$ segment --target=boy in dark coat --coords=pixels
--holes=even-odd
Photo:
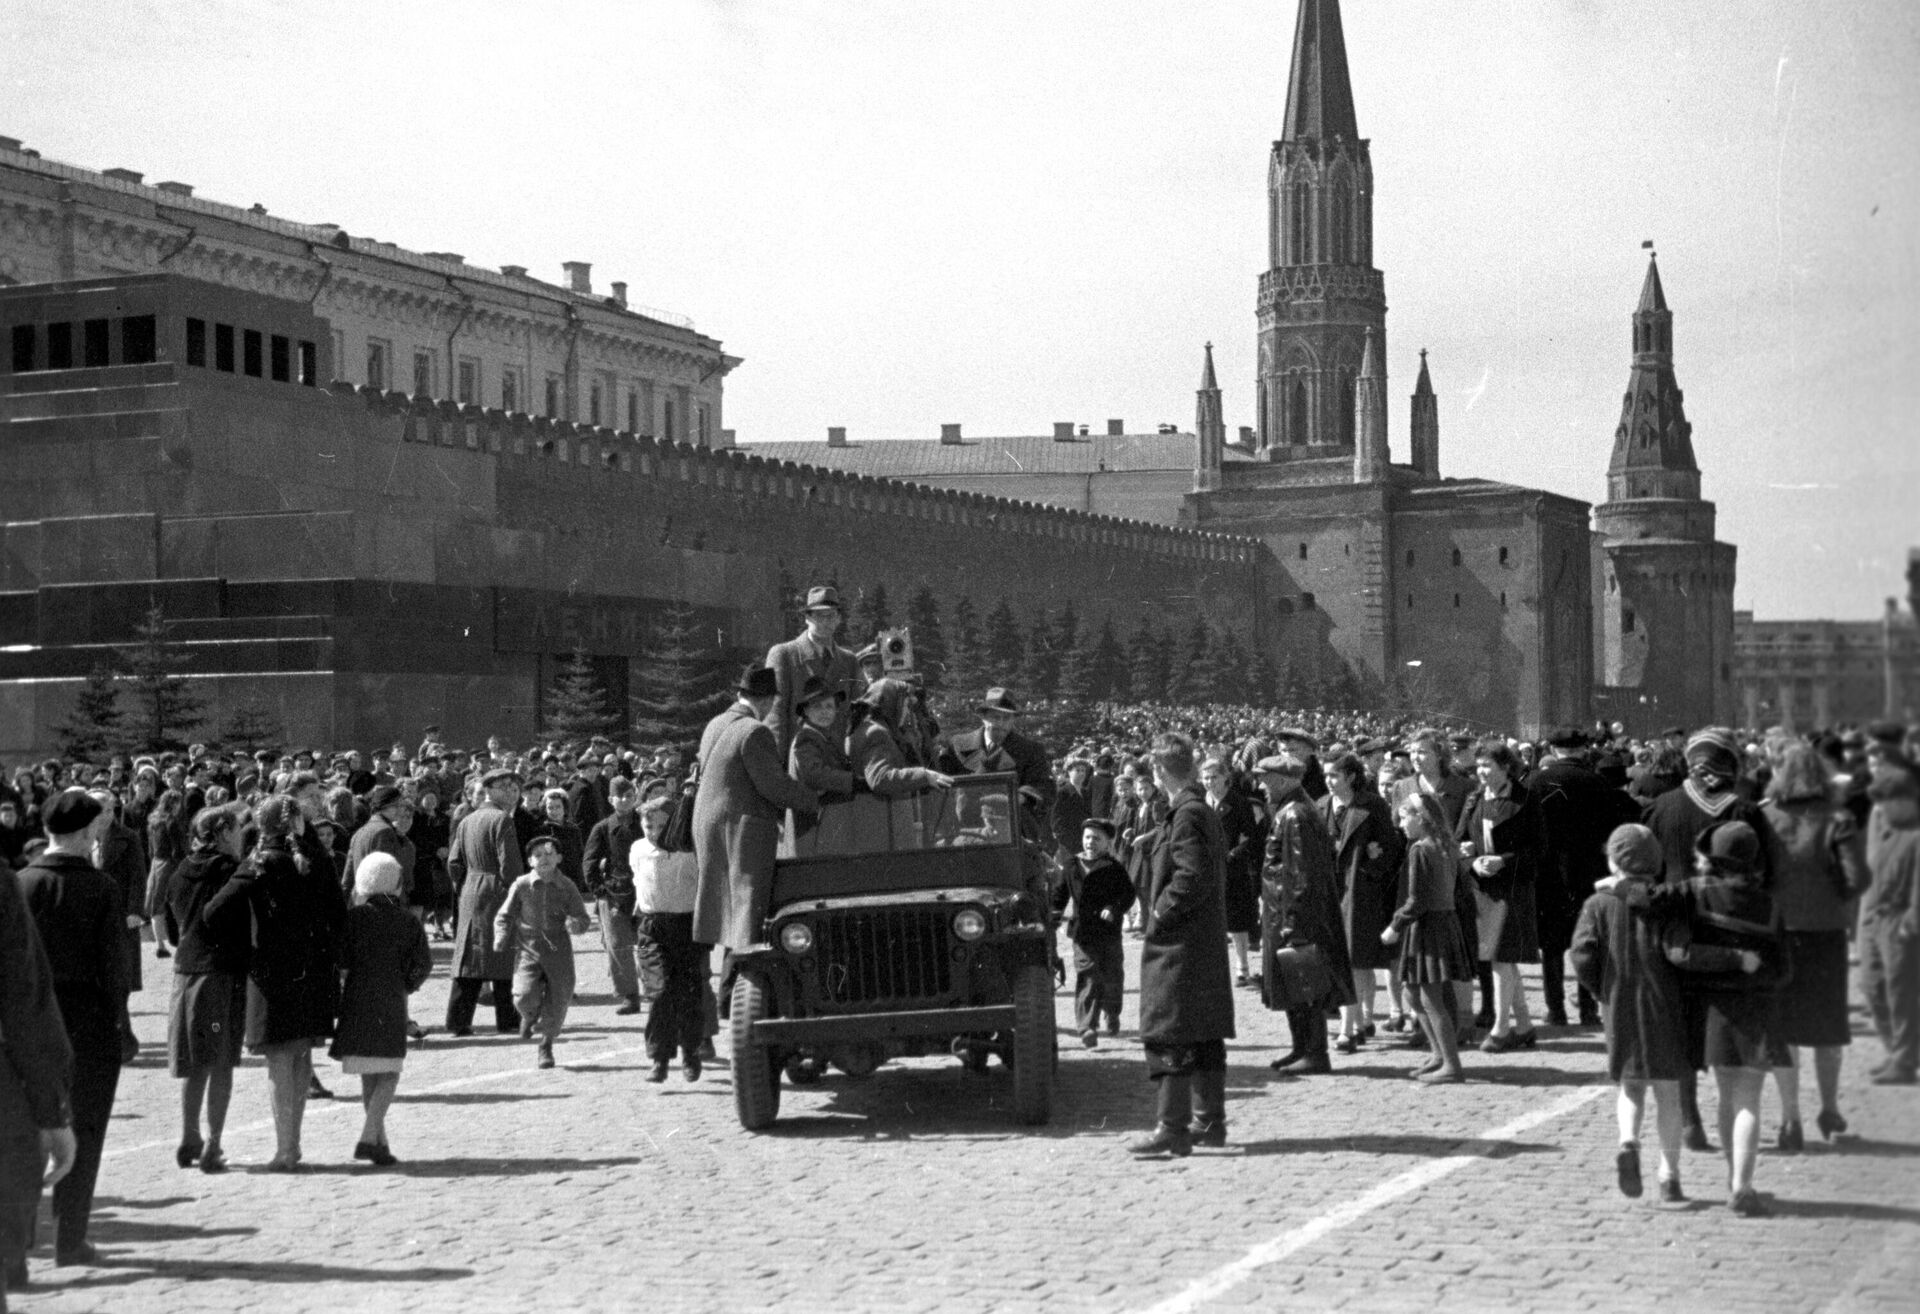
[[[1074,946],[1076,1020],[1083,1045],[1090,1049],[1098,1046],[1097,1030],[1104,1012],[1109,1034],[1118,1034],[1125,979],[1125,963],[1122,930],[1124,917],[1135,901],[1135,892],[1124,868],[1110,853],[1115,828],[1110,821],[1090,819],[1081,828],[1081,851],[1069,862],[1065,881],[1056,892],[1056,909],[1063,909],[1070,898],[1073,910],[1066,923],[1068,937]]]

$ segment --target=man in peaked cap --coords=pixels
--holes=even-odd
[[[791,747],[798,715],[792,702],[811,675],[820,678],[829,690],[845,692],[840,714],[827,734],[836,742],[844,742],[848,728],[848,705],[864,691],[866,685],[854,653],[839,644],[835,637],[842,613],[840,596],[832,586],[813,586],[806,595],[806,632],[769,649],[765,664],[775,683],[775,695],[764,718],[774,733],[778,761],[784,764]]]

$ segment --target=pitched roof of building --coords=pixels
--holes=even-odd
[[[1197,438],[1190,433],[1077,436],[1068,442],[1048,436],[969,437],[956,444],[930,440],[848,441],[844,446],[818,442],[742,442],[739,450],[765,458],[798,462],[885,477],[907,479],[943,476],[1090,474],[1105,472],[1192,471],[1197,457]]]

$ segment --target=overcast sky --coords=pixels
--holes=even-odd
[[[956,420],[971,434],[1047,433],[1055,420],[1191,425],[1203,341],[1214,341],[1230,430],[1250,422],[1267,151],[1279,131],[1295,5],[1290,1],[763,2],[239,4],[231,0],[8,0],[0,9],[0,129],[57,159],[195,183],[201,195],[495,266],[515,262],[557,281],[563,259],[593,261],[595,285],[628,280],[635,300],[685,314],[746,361],[728,380],[724,422],[744,440],[933,436]],[[1737,605],[1768,617],[1877,615],[1920,537],[1920,7],[1907,0],[1746,0],[1737,6],[1640,0],[1349,0],[1343,9],[1360,129],[1373,142],[1377,263],[1386,276],[1393,455],[1407,460],[1407,396],[1425,345],[1440,396],[1443,473],[1507,479],[1598,502],[1630,358],[1629,318],[1645,271],[1641,240],[1657,239],[1704,489],[1740,554]]]

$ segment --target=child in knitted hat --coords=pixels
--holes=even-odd
[[[1608,1075],[1620,1085],[1616,1105],[1620,1142],[1616,1165],[1619,1187],[1629,1198],[1642,1195],[1640,1137],[1648,1088],[1654,1091],[1660,1152],[1658,1171],[1659,1200],[1664,1203],[1684,1201],[1679,1179],[1683,1124],[1678,1079],[1691,1070],[1679,974],[1666,956],[1655,923],[1632,906],[1638,893],[1659,878],[1665,861],[1659,843],[1647,826],[1631,824],[1616,827],[1605,845],[1610,872],[1581,910],[1568,957],[1578,979],[1601,1003],[1607,1042]]]

